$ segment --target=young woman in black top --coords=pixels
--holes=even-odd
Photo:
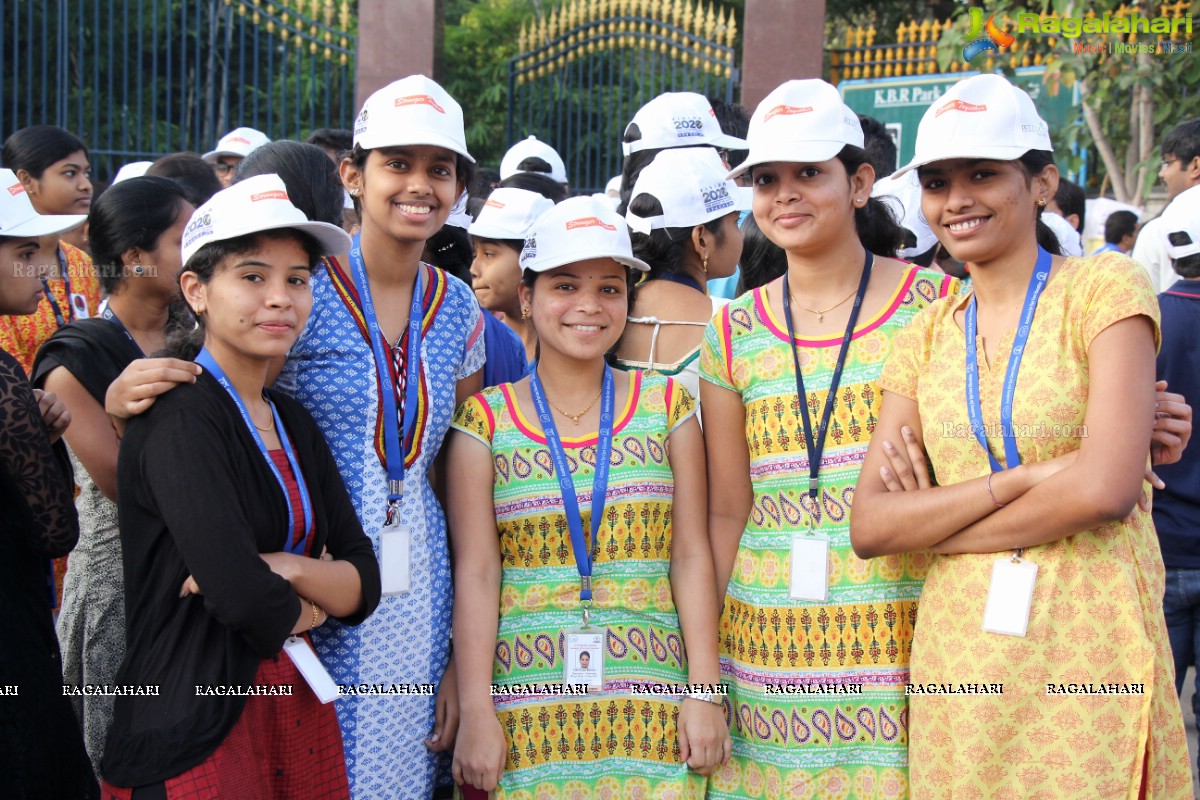
[[[116,680],[136,693],[118,698],[101,768],[106,798],[349,798],[343,747],[333,707],[322,704],[308,682],[307,664],[317,663],[305,633],[332,615],[347,624],[358,624],[375,608],[380,596],[379,569],[369,540],[363,533],[330,452],[311,417],[292,399],[264,388],[272,363],[286,355],[312,308],[309,278],[320,256],[347,250],[349,237],[333,225],[310,222],[291,204],[279,176],[263,175],[225,189],[194,213],[184,233],[181,288],[200,325],[173,339],[178,357],[194,357],[205,369],[197,380],[161,397],[150,411],[130,422],[118,459],[117,480],[128,621],[127,653]]]

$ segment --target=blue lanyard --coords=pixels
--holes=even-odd
[[[402,443],[408,440],[416,423],[420,374],[421,334],[423,315],[422,267],[419,263],[413,288],[408,329],[408,345],[406,363],[406,392],[402,431],[397,427],[398,415],[395,398],[395,388],[390,381],[391,369],[390,352],[380,329],[372,298],[358,234],[354,238],[349,255],[353,278],[361,300],[362,312],[369,332],[377,371],[382,389],[381,393],[384,412],[384,430],[386,463],[389,491],[388,498],[390,523],[403,494],[405,469]]]
[[[592,598],[592,552],[584,535],[578,498],[567,462],[564,448],[562,444],[540,381],[536,363],[530,373],[530,393],[551,455],[562,496],[564,511],[567,520],[572,548],[581,583],[580,600],[588,604]],[[591,503],[591,545],[595,547],[606,501],[614,422],[615,389],[611,368],[606,365],[602,381],[600,420]]]
[[[1020,365],[1040,296],[1047,282],[1051,266],[1051,254],[1039,246],[1037,261],[1029,282],[1019,323],[1009,357],[1002,391],[1000,415],[1007,469],[1021,464],[1012,418],[1012,410]],[[993,455],[987,443],[985,426],[983,422],[979,382],[977,346],[977,310],[976,297],[972,294],[965,317],[966,361],[966,399],[971,429],[988,456],[993,473],[1004,469]]]
[[[271,408],[278,435],[298,487],[303,509],[304,523],[304,537],[297,542],[293,542],[295,519],[285,480],[272,458],[242,400],[220,366],[205,347],[197,356],[195,362],[199,364],[214,377],[232,398],[263,457],[282,490],[288,511],[288,526],[285,546],[289,553],[303,555],[308,538],[313,529],[314,516],[310,495],[292,445],[275,406],[268,397],[264,397]]]
[[[129,340],[139,351],[144,358],[144,353],[131,334],[108,304],[106,304],[101,311],[101,317],[106,320],[114,324]]]
[[[689,275],[678,272],[665,271],[655,277],[654,280],[662,280],[690,287],[706,295],[708,294],[705,287]]]
[[[60,267],[60,274],[64,284],[67,300],[67,313],[65,317],[51,290],[47,277],[41,277],[44,294],[50,305],[56,321],[57,327],[62,327],[69,322],[74,322],[74,313],[72,305],[72,290],[67,261],[60,246],[57,250],[57,256]]]
[[[818,495],[819,472],[827,431],[833,408],[837,401],[837,392],[853,334],[869,281],[873,263],[873,254],[867,251],[862,273],[834,369],[819,425],[814,436],[795,340],[791,308],[788,275],[785,270],[782,289],[782,301],[789,345],[793,359],[796,387],[809,465],[809,497],[815,501]]]

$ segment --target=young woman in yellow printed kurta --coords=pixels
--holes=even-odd
[[[1120,254],[1064,259],[1039,232],[1038,214],[1058,185],[1048,131],[1028,96],[998,75],[980,75],[957,84],[927,111],[919,129],[914,162],[921,182],[923,212],[948,251],[970,265],[974,293],[931,304],[898,336],[882,376],[883,408],[857,487],[851,523],[851,540],[860,557],[932,550],[935,554],[925,582],[911,660],[910,785],[912,798],[1191,798],[1191,777],[1162,609],[1163,564],[1149,513],[1137,506],[1155,420],[1154,355],[1159,338],[1157,302],[1143,269]]]

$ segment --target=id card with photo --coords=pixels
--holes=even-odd
[[[568,684],[582,684],[594,689],[603,689],[604,680],[605,628],[593,628],[565,631],[565,654],[563,683]]]
[[[1036,564],[1021,558],[1002,558],[993,562],[992,574],[983,616],[982,629],[986,632],[1022,637],[1026,636],[1038,568]]]
[[[795,600],[815,602],[826,602],[828,594],[829,551],[830,541],[828,537],[808,534],[804,531],[793,531],[790,558],[790,597]]]
[[[399,523],[384,526],[381,532],[381,547],[380,566],[382,595],[404,594],[411,590],[411,555],[413,538],[411,529]]]
[[[291,636],[284,645],[284,649],[321,703],[328,703],[339,697],[339,689],[307,640],[298,636]]]
[[[79,320],[89,318],[89,312],[86,298],[81,294],[75,293],[71,293],[69,299],[70,304],[75,318]]]

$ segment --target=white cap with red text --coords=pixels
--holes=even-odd
[[[217,193],[193,213],[184,231],[182,242],[182,259],[185,265],[194,254],[207,244],[271,230],[296,229],[311,235],[319,243],[323,255],[336,255],[350,251],[351,239],[340,227],[327,223],[310,221],[290,200],[283,180],[276,174],[263,174],[242,180]]]
[[[616,212],[610,203],[593,196],[582,196],[565,200],[547,211],[537,220],[526,240],[519,258],[520,268],[542,272],[573,263],[596,258],[610,258],[628,267],[641,271],[649,271],[649,265],[633,256],[631,241],[626,223]]]
[[[21,182],[11,169],[0,169],[0,184],[3,188],[0,192],[0,237],[16,237],[21,236],[36,237],[52,235],[70,229],[86,221],[88,215],[41,215],[36,212]]]
[[[980,74],[962,80],[953,85],[926,110],[917,131],[914,160],[897,171],[897,175],[937,161],[952,159],[1016,160],[1030,150],[1053,151],[1048,126],[1040,116],[1032,100],[1027,93],[998,74]]]
[[[864,147],[864,136],[856,113],[845,104],[836,88],[821,79],[789,80],[775,89],[760,102],[751,118],[748,134],[749,156],[727,176],[733,179],[755,166],[771,162],[814,163],[826,161],[836,156],[847,145]]]
[[[219,141],[215,149],[206,153],[202,156],[203,160],[209,163],[215,163],[220,156],[230,156],[244,158],[260,146],[270,143],[270,139],[263,132],[247,127],[239,127],[224,135]]]
[[[524,240],[530,233],[536,221],[555,204],[538,192],[516,188],[500,187],[493,190],[484,202],[477,219],[468,227],[468,233],[474,237],[495,240]]]
[[[467,149],[462,108],[438,83],[422,75],[413,75],[394,82],[372,94],[365,102],[354,124],[353,136],[354,144],[365,149],[422,145],[443,147],[461,155],[474,162]]]
[[[644,150],[689,147],[698,145],[737,150],[747,149],[746,141],[723,133],[712,106],[704,96],[693,92],[666,92],[655,97],[640,108],[627,128],[636,124],[641,138],[621,144],[625,156]]]
[[[1193,186],[1176,196],[1162,213],[1159,229],[1163,233],[1169,258],[1175,260],[1200,253],[1200,186]],[[1172,245],[1172,240],[1180,243]]]
[[[632,230],[645,234],[660,228],[691,228],[735,212],[751,210],[754,191],[726,179],[726,168],[713,148],[685,148],[661,151],[639,175],[632,192],[630,206],[639,196],[649,195],[657,199],[663,211],[657,215],[649,217],[638,216],[631,209],[626,211],[626,220]]]
[[[531,172],[535,174],[548,174],[550,178],[561,184],[567,184],[568,180],[563,160],[554,148],[532,135],[516,143],[505,154],[500,165],[499,172],[501,181],[521,172]],[[522,170],[518,166],[528,158],[538,158],[546,162],[551,168],[550,174],[533,170]]]

